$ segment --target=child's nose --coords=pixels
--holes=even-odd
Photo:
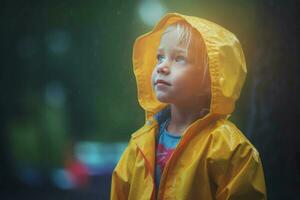
[[[168,64],[164,63],[161,63],[161,65],[157,67],[157,73],[160,74],[160,73],[163,74],[169,74],[170,73],[170,69]]]

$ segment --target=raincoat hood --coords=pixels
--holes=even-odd
[[[211,99],[209,115],[229,115],[234,111],[235,103],[239,97],[240,93],[245,81],[247,70],[242,48],[238,40],[234,34],[222,27],[212,22],[197,17],[184,15],[177,13],[169,13],[164,16],[151,31],[137,38],[134,44],[133,53],[133,63],[134,73],[137,81],[138,99],[141,106],[145,111],[146,119],[147,120],[167,105],[159,101],[158,101],[152,89],[151,80],[152,72],[156,64],[156,57],[157,49],[160,43],[161,36],[166,27],[175,22],[183,20],[189,24],[199,32],[205,44],[207,51],[211,84]]]

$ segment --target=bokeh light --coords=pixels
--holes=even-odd
[[[138,12],[141,19],[146,25],[150,27],[154,25],[167,11],[167,10],[159,0],[144,0],[140,2]]]

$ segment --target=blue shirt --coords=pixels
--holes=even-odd
[[[161,176],[165,166],[167,162],[171,156],[177,145],[180,140],[181,136],[179,134],[178,136],[167,131],[166,128],[168,124],[169,120],[170,119],[168,119],[160,125],[158,138],[156,150],[155,170],[155,181],[157,190],[155,191],[158,191]]]

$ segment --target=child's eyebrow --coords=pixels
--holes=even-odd
[[[186,54],[187,53],[186,49],[181,48],[177,48],[173,50],[175,51],[173,52],[180,53],[185,53]],[[160,49],[159,47],[157,51],[160,52],[164,50],[163,46],[162,48],[161,46]]]
[[[180,48],[176,48],[174,51],[178,53],[187,53],[186,49]]]

